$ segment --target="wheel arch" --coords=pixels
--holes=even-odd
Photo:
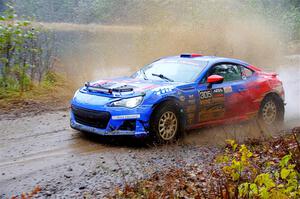
[[[276,91],[272,91],[264,95],[263,99],[261,100],[260,105],[259,112],[261,109],[261,107],[263,103],[266,99],[270,97],[275,99],[279,104],[280,102],[280,104],[282,108],[282,110],[279,110],[283,112],[284,115],[285,110],[284,105],[285,105],[284,101],[280,95],[280,93],[279,95]]]
[[[280,94],[275,91],[271,91],[271,92],[266,93],[262,99],[260,103],[260,106],[264,100],[269,97],[272,97],[276,99],[280,100],[280,102],[284,104],[284,101],[280,95]]]
[[[179,109],[180,117],[180,121],[182,128],[181,130],[184,131],[186,124],[186,114],[184,110],[184,106],[183,105],[179,99],[173,96],[169,96],[164,98],[163,98],[156,102],[152,107],[152,111],[150,115],[150,122],[153,118],[153,114],[154,114],[156,109],[157,109],[164,104],[169,102],[170,103],[174,103]]]
[[[261,101],[257,119],[259,127],[260,127],[262,132],[272,135],[269,133],[272,132],[276,133],[281,130],[282,130],[282,127],[284,120],[285,111],[284,102],[283,100],[277,92],[270,92],[266,94]],[[268,99],[275,100],[274,102],[276,103],[276,107],[279,108],[276,113],[276,116],[275,121],[272,122],[272,124],[268,124],[263,121],[262,110],[262,109],[264,105],[268,100]]]

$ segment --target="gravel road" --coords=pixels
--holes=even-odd
[[[144,140],[125,137],[112,140],[103,137],[85,134],[69,128],[69,111],[53,111],[51,112],[43,112],[36,115],[32,114],[19,116],[15,118],[2,116],[0,123],[0,133],[1,137],[0,144],[0,197],[5,198],[14,195],[19,195],[23,192],[30,192],[37,184],[43,189],[36,197],[80,197],[89,195],[101,197],[115,190],[115,187],[134,182],[138,179],[145,178],[156,172],[166,170],[171,167],[181,167],[187,164],[200,164],[204,169],[219,150],[225,139],[230,138],[242,140],[248,137],[255,137],[259,135],[252,132],[251,124],[223,126],[189,132],[185,138],[178,143],[164,146],[156,146],[143,144]]]
[[[45,113],[12,119],[2,119],[0,122],[1,129],[0,152],[0,196],[4,198],[14,195],[19,195],[23,192],[29,192],[38,184],[42,189],[38,197],[44,196],[55,197],[72,196],[77,197],[87,195],[97,196],[101,197],[114,190],[115,187],[123,184],[133,182],[137,179],[146,177],[157,171],[167,169],[172,166],[180,166],[187,162],[191,164],[196,162],[205,165],[214,155],[218,151],[218,147],[210,147],[205,143],[205,139],[198,144],[192,143],[198,135],[196,133],[181,143],[165,146],[147,146],[140,143],[144,140],[139,140],[124,138],[115,140],[107,139],[101,137],[84,134],[74,130],[69,127],[69,114],[65,111]]]

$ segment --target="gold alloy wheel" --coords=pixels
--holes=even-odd
[[[264,106],[262,110],[262,118],[265,123],[269,125],[273,124],[275,122],[277,114],[277,110],[276,105],[274,101],[271,100],[267,102]]]
[[[178,125],[177,117],[176,117],[175,113],[171,112],[172,111],[168,111],[164,113],[163,113],[159,120],[158,129],[159,134],[162,139],[166,141],[171,140],[175,136],[177,131]]]

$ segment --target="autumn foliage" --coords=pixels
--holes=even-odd
[[[260,198],[264,199],[273,198],[300,198],[300,147],[298,139],[300,136],[300,129],[295,128],[292,132],[284,136],[273,138],[268,141],[261,142],[257,140],[250,140],[245,144],[240,145],[233,140],[227,140],[227,144],[222,154],[217,155],[205,170],[196,164],[192,165],[187,165],[183,168],[171,168],[166,172],[159,172],[154,174],[151,178],[143,180],[131,185],[125,185],[124,188],[117,188],[116,193],[108,198],[147,198],[151,199],[158,198],[218,198],[222,199],[237,198]]]
[[[41,188],[38,184],[32,191],[27,193],[23,192],[20,196],[12,196],[11,199],[30,199],[32,198],[41,191]]]

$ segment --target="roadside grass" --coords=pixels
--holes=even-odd
[[[55,73],[48,73],[43,80],[39,83],[32,84],[29,89],[21,93],[17,86],[13,87],[7,88],[0,87],[0,111],[7,112],[11,110],[16,110],[20,108],[28,107],[29,108],[36,105],[43,106],[43,105],[48,106],[63,105],[67,105],[69,101],[74,93],[74,89],[72,86],[71,82],[67,81],[65,77]]]

